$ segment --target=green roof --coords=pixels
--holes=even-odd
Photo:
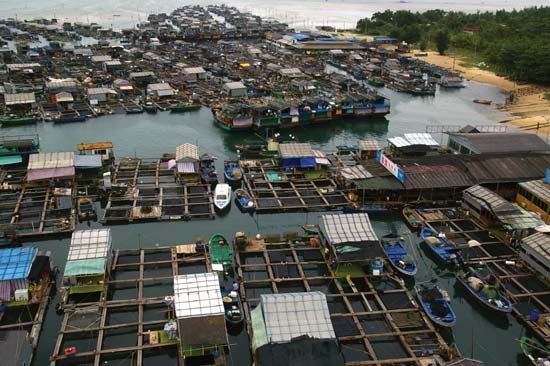
[[[72,276],[87,275],[102,274],[105,272],[106,258],[97,258],[95,259],[89,259],[70,261],[66,263],[64,275],[66,277]]]
[[[15,155],[11,156],[0,156],[0,166],[13,164],[17,164],[22,162],[22,156],[20,155]]]

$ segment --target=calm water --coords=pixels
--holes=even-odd
[[[162,153],[174,151],[176,146],[184,142],[197,143],[202,151],[214,154],[219,158],[219,170],[224,159],[235,156],[234,144],[246,138],[252,138],[253,134],[228,134],[214,125],[210,111],[205,108],[199,111],[185,114],[159,113],[155,115],[115,115],[62,126],[42,122],[36,126],[1,129],[1,134],[39,133],[43,151],[73,151],[77,143],[84,141],[110,140],[114,142],[116,156],[159,157]],[[424,132],[427,125],[446,124],[493,124],[505,117],[492,108],[471,103],[474,98],[492,99],[497,103],[503,102],[503,95],[494,87],[470,82],[466,89],[438,92],[436,97],[419,98],[383,90],[392,99],[392,111],[387,120],[337,123],[331,125],[291,131],[300,141],[310,141],[315,147],[331,149],[340,144],[356,142],[360,138],[373,137],[385,143],[386,138],[408,132]],[[392,219],[374,219],[375,228],[380,236],[390,232],[390,224],[394,223],[407,239],[407,244],[418,260],[420,267],[417,282],[437,278],[441,286],[449,290],[459,321],[453,332],[446,335],[448,339],[457,343],[464,353],[484,360],[489,365],[518,365],[519,348],[515,340],[521,336],[523,330],[514,318],[493,318],[464,296],[464,292],[454,289],[454,279],[449,273],[437,271],[437,267],[418,246],[419,238],[408,234],[406,226],[397,217]],[[113,248],[153,247],[191,242],[199,236],[206,238],[218,231],[230,237],[239,229],[251,234],[259,232],[263,234],[296,230],[299,223],[318,223],[318,213],[293,213],[253,216],[242,214],[234,206],[229,213],[213,221],[167,222],[112,226]],[[57,297],[50,305],[34,365],[46,365],[52,352],[61,318],[54,313]],[[69,238],[29,242],[51,251],[56,264],[63,268],[68,250]],[[231,339],[234,365],[249,365],[246,335]]]

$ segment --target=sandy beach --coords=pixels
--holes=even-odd
[[[544,94],[549,92],[550,89],[531,84],[524,84],[520,85],[490,71],[480,69],[476,67],[466,67],[462,64],[462,60],[459,55],[455,56],[440,55],[436,52],[428,52],[428,56],[418,57],[427,62],[450,69],[453,69],[461,74],[465,79],[490,84],[498,87],[506,93],[513,96],[509,103],[496,107],[508,114],[509,118],[501,122],[528,132],[537,133],[546,139],[550,136],[550,100],[544,98]]]

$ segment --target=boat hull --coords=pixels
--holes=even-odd
[[[494,312],[504,314],[511,313],[513,309],[511,305],[508,307],[499,307],[492,304],[483,298],[479,296],[479,294],[470,286],[466,282],[463,278],[458,275],[456,277],[459,284],[461,284],[476,301],[477,302],[485,307],[485,308]]]

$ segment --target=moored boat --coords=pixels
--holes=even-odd
[[[249,193],[245,190],[241,189],[237,189],[236,191],[235,189],[235,200],[237,205],[242,212],[254,212],[256,207],[252,198]]]
[[[216,185],[214,192],[214,205],[217,210],[222,211],[229,207],[231,200],[231,188],[228,184],[220,183]]]
[[[143,110],[148,113],[157,113],[157,106],[151,101],[146,101],[143,105]]]
[[[392,267],[402,274],[408,276],[414,276],[417,272],[417,266],[415,262],[411,256],[407,252],[406,248],[399,241],[395,242],[384,242],[383,240],[382,245],[383,250],[389,261]]]
[[[209,252],[213,269],[216,270],[215,265],[219,265],[223,266],[223,271],[226,272],[233,267],[233,251],[232,244],[225,239],[221,234],[217,233],[212,236],[209,241]]]
[[[537,339],[528,337],[526,336],[522,336],[519,341],[521,349],[524,355],[528,358],[532,365],[538,366],[547,364],[544,362],[550,362],[550,349],[541,344]]]
[[[473,102],[477,104],[487,105],[491,105],[492,103],[492,101],[491,100],[483,99],[474,99]]]
[[[94,205],[94,203],[92,199],[88,197],[82,197],[77,199],[77,208],[79,220],[82,221],[94,219],[97,217],[96,212]]]
[[[448,296],[445,291],[436,286],[429,286],[421,284],[415,286],[415,291],[419,302],[432,322],[443,327],[453,327],[456,323],[456,316],[449,302]]]
[[[500,313],[508,313],[512,312],[512,304],[506,297],[501,294],[497,287],[497,278],[490,272],[486,266],[480,264],[475,267],[470,267],[456,274],[457,281],[464,286],[473,297],[476,300],[487,308]]]
[[[224,313],[226,322],[229,327],[234,327],[239,325],[243,322],[244,318],[244,313],[240,297],[237,291],[229,291],[223,288],[222,287],[221,293],[224,306]]]
[[[461,257],[458,249],[454,246],[448,241],[443,233],[437,234],[431,229],[425,226],[421,231],[421,237],[423,240],[423,242],[427,247],[436,257],[439,261],[446,265],[458,265],[461,261]]]
[[[423,223],[423,221],[421,217],[417,214],[415,209],[411,207],[407,206],[403,208],[402,213],[403,217],[410,228],[416,230],[420,229]]]
[[[229,160],[231,161],[225,161],[224,164],[224,177],[226,182],[230,184],[237,184],[241,182],[242,178],[242,171],[239,165],[239,162],[234,160]]]
[[[201,105],[189,102],[180,101],[177,104],[170,107],[170,112],[175,113],[181,113],[200,109]]]
[[[3,127],[7,127],[24,125],[33,124],[37,122],[37,120],[34,115],[30,114],[26,115],[4,114],[6,115],[0,116],[0,123]]]
[[[201,180],[204,184],[209,184],[213,186],[218,183],[218,178],[215,166],[215,158],[207,154],[203,154],[200,158],[200,168],[199,168]]]

